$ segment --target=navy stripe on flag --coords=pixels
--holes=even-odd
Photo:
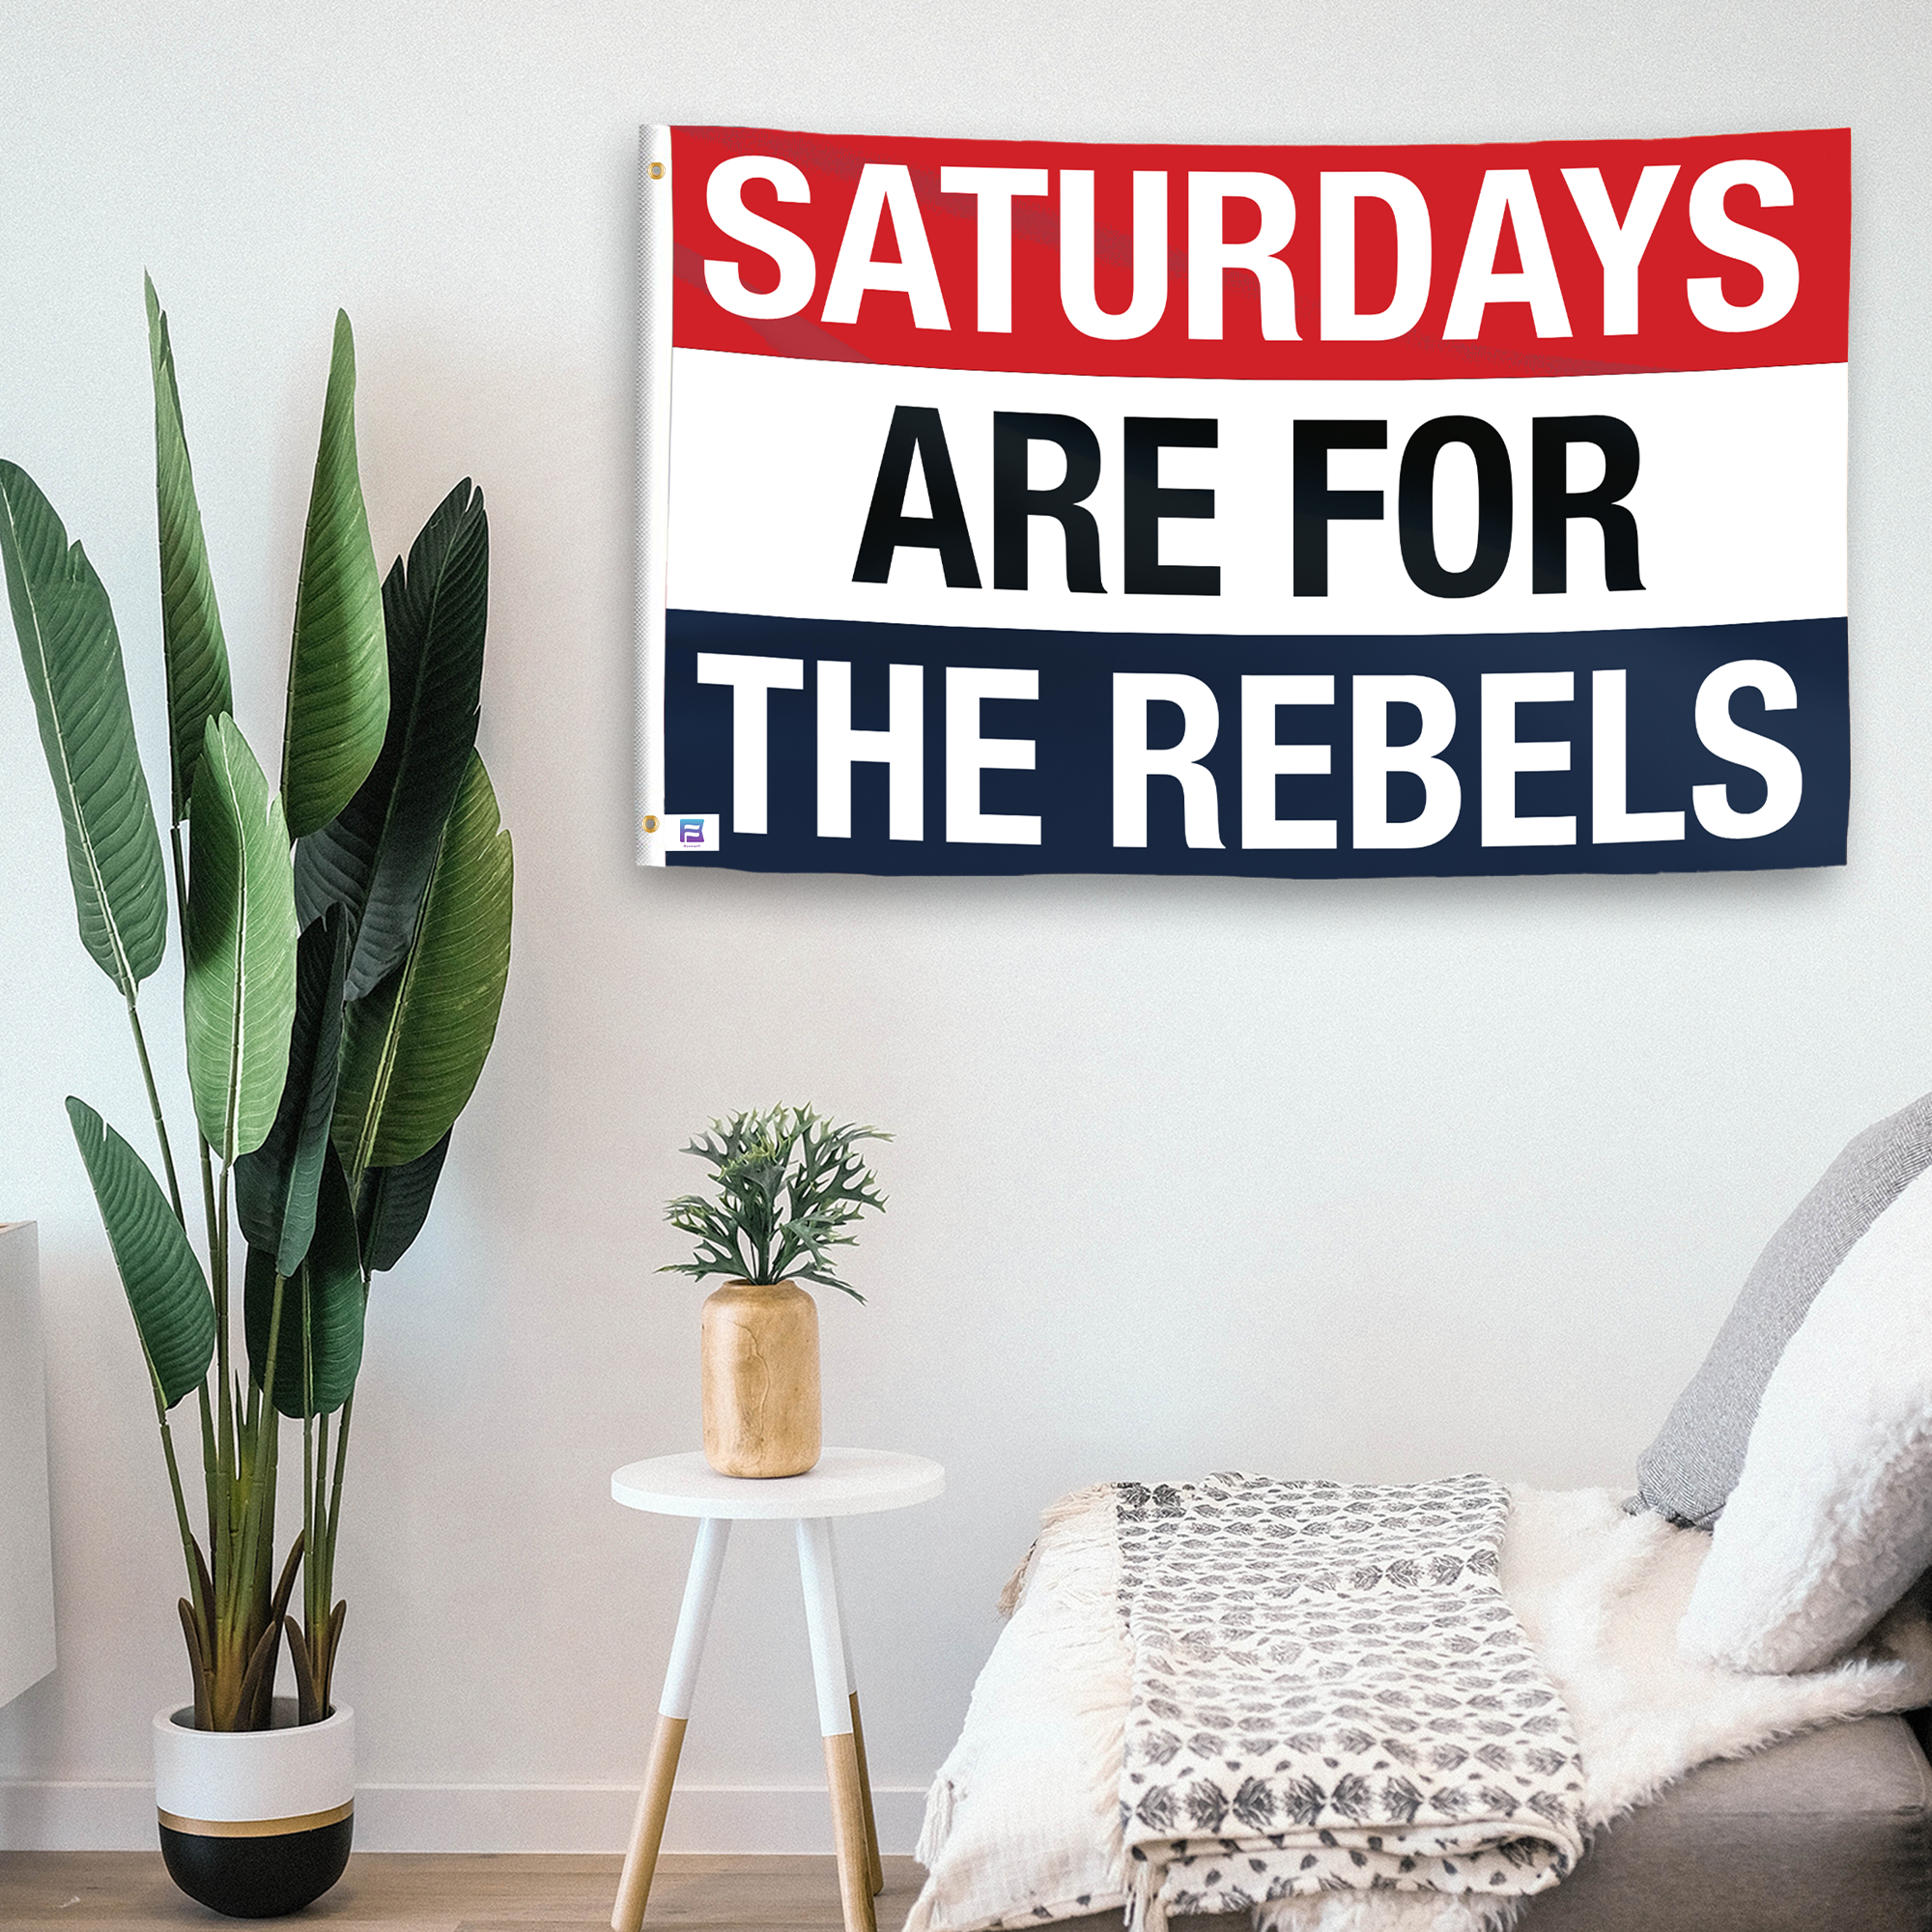
[[[665,692],[667,817],[716,813],[722,832],[717,854],[668,851],[668,863],[760,871],[995,874],[1063,871],[1328,877],[1770,869],[1844,864],[1848,799],[1847,626],[1843,617],[1738,625],[1469,636],[1218,637],[1035,631],[772,617],[672,610],[668,613]],[[1352,678],[1422,675],[1447,688],[1455,706],[1455,732],[1439,754],[1460,780],[1461,812],[1437,842],[1412,849],[1364,849],[1352,840]],[[1212,777],[1220,848],[1185,842],[1182,782],[1169,775],[1147,779],[1145,847],[1115,843],[1114,678],[1121,673],[1179,673],[1208,686],[1219,710],[1218,736],[1198,762]],[[849,665],[851,728],[886,730],[890,666],[923,666],[923,838],[890,838],[887,766],[864,760],[851,766],[849,837],[820,837],[817,773],[818,665]],[[1334,705],[1293,705],[1280,713],[1282,740],[1328,744],[1330,772],[1276,780],[1279,816],[1336,823],[1333,850],[1242,847],[1241,713],[1243,675],[1331,675]],[[1799,805],[1786,823],[1761,837],[1717,837],[1699,818],[1692,788],[1721,785],[1730,811],[1747,815],[1766,802],[1766,779],[1706,747],[1695,720],[1698,690],[1716,669],[1744,661],[1770,663],[1789,675],[1796,704],[1775,710],[1747,684],[1727,701],[1734,725],[1789,749],[1804,775]],[[1038,818],[1039,843],[955,842],[948,839],[946,691],[949,667],[1035,670],[1037,699],[985,698],[979,708],[981,737],[1033,742],[1034,770],[985,769],[979,778],[978,810]],[[1512,799],[1517,815],[1575,818],[1574,844],[1484,843],[1482,678],[1509,672],[1572,672],[1572,701],[1520,703],[1514,717],[1518,741],[1568,744],[1569,770],[1521,770]],[[1593,673],[1625,672],[1625,810],[1683,813],[1683,838],[1601,844],[1593,840]],[[745,833],[734,825],[734,705],[760,701],[766,715],[765,831]],[[748,691],[696,679],[699,653],[798,660],[801,688]],[[1422,809],[1424,781],[1398,771],[1387,780],[1386,817],[1401,822]],[[1157,700],[1147,708],[1147,743],[1171,746],[1180,737],[1181,712]],[[1386,737],[1396,745],[1415,736],[1420,713],[1392,706]]]

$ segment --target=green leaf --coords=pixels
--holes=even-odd
[[[712,1130],[684,1149],[713,1168],[720,1194],[716,1201],[690,1194],[668,1203],[666,1220],[697,1241],[693,1261],[662,1268],[698,1278],[722,1273],[764,1284],[793,1278],[842,1291],[863,1303],[865,1296],[838,1276],[830,1248],[857,1243],[849,1229],[869,1209],[883,1210],[887,1202],[856,1144],[868,1139],[891,1141],[893,1135],[861,1123],[837,1124],[809,1106],[748,1111],[712,1123]]]
[[[328,823],[349,803],[369,774],[383,746],[389,705],[381,584],[358,476],[354,413],[355,375],[353,337],[347,316],[339,311],[301,562],[289,679],[281,790],[291,836],[305,837]]]
[[[315,1226],[316,1203],[335,1099],[342,1022],[343,985],[349,951],[349,927],[341,910],[334,908],[302,932],[298,945],[296,1006],[288,1055],[288,1071],[274,1123],[259,1148],[238,1158],[235,1170],[237,1214],[249,1245],[264,1250],[284,1276],[293,1275],[308,1251]]]
[[[229,666],[185,439],[167,322],[151,279],[144,276],[155,401],[156,486],[163,644],[169,721],[172,822],[178,825],[185,818],[208,720],[233,710]]]
[[[43,749],[61,811],[81,940],[89,953],[128,1000],[165,952],[168,896],[160,844],[135,736],[119,640],[107,594],[78,542],[69,548],[65,526],[30,477],[11,462],[0,462],[0,546],[13,613]]]
[[[203,1383],[215,1350],[215,1312],[203,1271],[157,1181],[133,1149],[82,1101],[70,1096],[66,1108],[84,1161],[147,1361],[165,1408]]]
[[[328,1414],[340,1407],[354,1389],[362,1354],[365,1297],[357,1252],[355,1215],[340,1164],[331,1151],[325,1160],[318,1199],[315,1237],[304,1264],[285,1281],[270,1399],[280,1414],[293,1419]],[[257,1385],[268,1388],[268,1350],[273,1313],[274,1257],[251,1245],[244,1274],[244,1325],[251,1374]],[[304,1329],[306,1325],[308,1377],[304,1376]]]
[[[509,966],[514,867],[509,834],[499,829],[498,807],[480,757],[473,753],[448,823],[409,955],[399,973],[348,1009],[333,1138],[349,1173],[357,1179],[367,1168],[400,1166],[422,1155],[447,1133],[472,1092],[495,1036]]]
[[[225,1165],[261,1146],[275,1121],[285,1083],[296,1001],[297,928],[289,848],[281,807],[232,717],[208,721],[190,814],[190,884],[186,913],[185,992],[185,1040],[191,1092],[203,1135]]]
[[[409,948],[443,830],[475,743],[487,618],[489,540],[482,497],[465,478],[433,514],[412,549],[407,569],[399,558],[384,586],[390,706],[383,751],[367,780],[339,816],[299,843],[296,861],[298,908],[305,924],[332,902],[349,908],[356,936],[346,987],[350,999],[362,998],[401,963]]]
[[[363,1177],[358,1208],[358,1230],[366,1264],[372,1272],[388,1271],[411,1246],[425,1223],[450,1143],[450,1132],[426,1152],[403,1166],[368,1170]]]

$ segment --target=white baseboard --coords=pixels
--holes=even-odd
[[[373,1785],[357,1787],[355,1844],[359,1851],[621,1853],[626,1846],[637,1798],[636,1787],[610,1786]],[[828,1794],[823,1788],[677,1787],[663,1840],[667,1853],[816,1854],[829,1852],[832,1842]],[[0,1780],[0,1850],[147,1850],[156,1843],[154,1788],[146,1783]],[[909,1854],[917,1840],[925,1794],[918,1788],[880,1787],[874,1793],[881,1846],[887,1855]]]

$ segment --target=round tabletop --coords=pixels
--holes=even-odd
[[[942,1464],[923,1457],[891,1451],[826,1447],[814,1468],[800,1476],[767,1479],[726,1477],[712,1469],[700,1451],[646,1459],[619,1468],[611,1477],[611,1497],[626,1507],[661,1514],[705,1519],[768,1520],[824,1519],[891,1511],[928,1500],[944,1492],[945,1473]]]

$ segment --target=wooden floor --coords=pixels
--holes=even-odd
[[[607,1932],[621,1860],[613,1856],[501,1855],[407,1855],[355,1853],[341,1883],[290,1924],[327,1925],[333,1932],[520,1932],[528,1927],[569,1927],[571,1932]],[[213,1927],[235,1924],[190,1902],[172,1886],[157,1853],[0,1853],[0,1925],[24,1932],[108,1932],[158,1923]],[[836,1863],[832,1858],[665,1856],[661,1861],[644,1925],[707,1932],[815,1932],[841,1926]],[[885,1890],[875,1902],[880,1932],[897,1932],[918,1890],[922,1870],[910,1858],[887,1858]]]

